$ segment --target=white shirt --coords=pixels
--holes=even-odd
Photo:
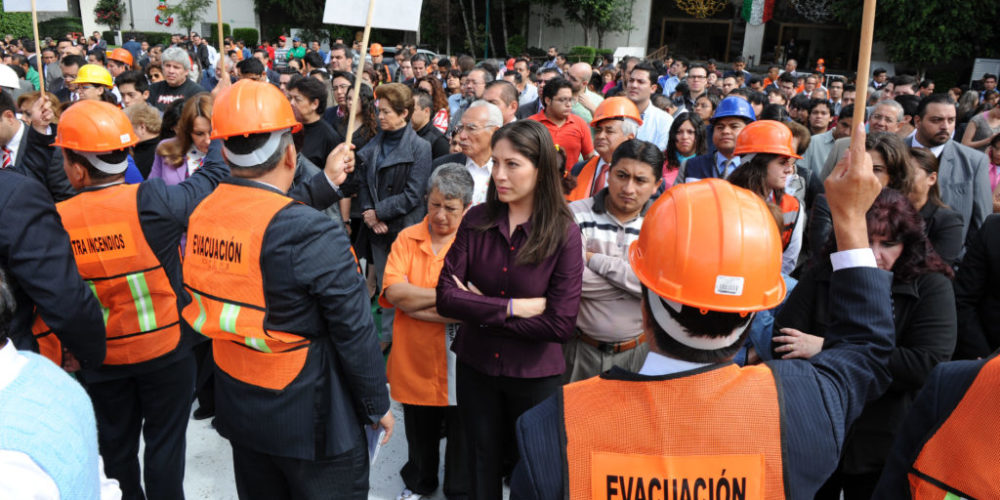
[[[58,488],[50,476],[42,470],[40,466],[26,454],[18,451],[0,449],[0,492],[3,498],[39,500],[61,499]],[[0,350],[0,390],[2,390],[15,380],[29,360],[18,352],[12,342],[8,341]],[[120,500],[122,496],[118,481],[105,477],[103,460],[99,458],[100,488],[100,500]]]
[[[917,138],[914,130],[913,140],[912,142],[914,147],[924,148],[928,150],[938,159],[940,155],[947,143],[942,144],[938,146],[932,147],[928,147],[920,143]]]
[[[650,142],[658,146],[661,151],[666,150],[669,140],[669,132],[673,122],[673,117],[666,112],[649,103],[644,111],[642,111],[641,116],[643,123],[639,128],[636,138],[642,140]]]
[[[23,136],[26,131],[26,126],[22,121],[18,120],[17,122],[18,126],[18,131],[15,133],[6,146],[10,150],[11,160],[11,166],[16,165],[18,157],[19,147]]]
[[[481,166],[475,163],[471,157],[467,157],[466,167],[474,181],[474,188],[472,200],[472,204],[475,205],[485,202],[489,185],[493,163],[492,157],[487,161],[485,165]]]
[[[638,374],[648,376],[654,376],[667,375],[701,368],[710,365],[705,363],[695,363],[668,357],[651,351],[647,355],[643,365]],[[869,248],[860,248],[832,253],[830,257],[832,266],[834,271],[856,267],[877,267],[873,251]]]

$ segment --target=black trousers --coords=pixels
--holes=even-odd
[[[193,349],[197,365],[196,391],[196,395],[200,408],[213,412],[215,407],[214,374],[214,361],[212,349],[212,340],[207,340],[196,345]]]
[[[846,474],[839,468],[817,492],[815,500],[855,500],[870,500],[880,477],[882,473],[876,472],[861,474]]]
[[[194,392],[196,368],[194,356],[189,354],[177,362],[157,370],[120,379],[85,384],[93,403],[98,427],[99,450],[104,459],[106,476],[119,480],[124,499],[184,499],[183,485],[186,443],[186,432]],[[140,480],[140,469],[138,457],[140,431],[145,442],[143,479],[145,487],[145,495]]]
[[[429,495],[435,492],[438,486],[438,475],[440,455],[440,442],[442,426],[445,430],[446,442],[444,492],[448,499],[467,497],[469,479],[466,438],[457,407],[424,406],[403,404],[405,430],[408,449],[408,460],[401,470],[400,473],[406,487],[415,493]]]
[[[479,500],[500,500],[502,496],[502,477],[511,471],[517,459],[517,445],[515,433],[515,421],[523,413],[541,402],[556,391],[561,385],[561,376],[554,376],[528,379],[486,375],[459,361],[457,368],[457,392],[460,415],[466,430],[470,471],[470,497]]]
[[[366,442],[362,441],[359,446],[343,454],[324,460],[315,461],[275,456],[258,452],[232,442],[234,470],[238,496],[242,500],[274,500],[353,499],[364,500],[368,498],[369,482],[369,460]]]

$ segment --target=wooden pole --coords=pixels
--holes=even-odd
[[[219,60],[222,66],[220,78],[228,78],[228,71],[226,67],[226,62],[227,56],[224,50],[224,38],[222,15],[221,0],[216,0],[217,12],[217,23],[218,41],[220,57]]]
[[[362,78],[369,42],[370,31],[373,22],[374,10],[376,0],[369,0],[369,4],[365,28],[363,33],[359,63],[356,69],[354,87],[349,109],[348,125],[346,131],[346,143],[349,150],[352,144],[353,132],[359,100],[360,89],[362,84]]]
[[[44,98],[45,91],[45,75],[43,67],[38,27],[36,0],[31,0],[32,19],[34,36],[37,70],[39,74],[39,79],[41,96]]]
[[[858,125],[864,122],[867,98],[868,82],[873,39],[876,0],[865,0],[864,4],[860,38],[856,86],[856,97],[854,106],[852,136]]]

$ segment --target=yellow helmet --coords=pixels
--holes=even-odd
[[[79,68],[77,78],[72,82],[75,84],[83,84],[88,83],[102,85],[111,88],[114,84],[112,77],[108,70],[102,66],[94,64],[87,64]]]

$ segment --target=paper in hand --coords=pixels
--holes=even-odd
[[[370,463],[373,465],[382,446],[382,442],[386,434],[386,429],[380,426],[376,429],[374,429],[370,426],[366,425],[365,427]]]

